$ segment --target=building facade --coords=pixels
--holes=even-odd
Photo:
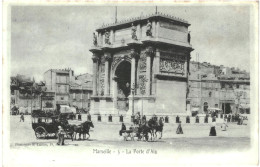
[[[54,109],[54,93],[50,92],[47,92],[46,89],[45,84],[42,82],[36,83],[33,78],[32,80],[28,77],[22,75],[18,75],[14,77],[11,77],[11,85],[10,83],[11,91],[11,110],[19,109],[20,114],[21,113],[30,113],[34,110],[41,109],[46,110],[50,110]]]
[[[45,72],[44,75],[44,79],[46,83],[47,90],[54,93],[55,95],[55,106],[56,104],[63,105],[69,105],[75,107],[80,110],[88,111],[90,106],[90,97],[92,93],[92,75],[88,74],[83,74],[78,76],[74,76],[74,71],[68,68],[69,69],[51,69]]]
[[[72,82],[72,78],[74,75],[74,71],[70,69],[50,69],[44,73],[44,80],[46,84],[47,90],[47,91],[56,93],[55,94],[55,104],[64,105],[69,105],[69,96],[70,91],[69,90],[71,80]]]
[[[181,19],[159,13],[151,15],[132,19],[104,26],[96,30],[97,35],[94,33],[93,47],[89,50],[93,53],[93,94],[91,98],[91,108],[90,112],[94,114],[109,115],[131,115],[140,112],[145,115],[186,115],[189,111],[189,103],[187,100],[190,53],[193,50],[190,44],[190,35],[188,29],[189,23]]]
[[[75,77],[71,83],[70,84],[70,95],[69,99],[70,105],[75,107],[80,110],[89,111],[90,107],[90,98],[92,94],[92,84],[93,86],[92,79],[92,75],[87,73]]]
[[[223,112],[227,114],[232,113],[250,113],[250,75],[245,71],[241,71],[238,69],[221,66],[216,66],[206,62],[202,63],[194,62],[190,62],[190,69],[191,67],[189,78],[189,94],[188,96],[191,101],[191,105],[192,111],[199,111],[199,113],[203,114],[207,113],[207,108],[217,108],[222,109]]]

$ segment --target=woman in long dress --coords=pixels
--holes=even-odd
[[[176,134],[183,134],[183,131],[181,125],[181,121],[179,121],[179,124],[176,131]]]
[[[216,136],[217,135],[216,132],[215,126],[216,128],[216,122],[212,122],[211,128],[210,131],[209,136]]]

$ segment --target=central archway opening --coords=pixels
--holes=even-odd
[[[126,112],[129,108],[128,96],[130,95],[131,91],[131,84],[130,86],[131,80],[131,63],[127,61],[124,61],[120,63],[116,69],[115,73],[117,85],[117,108],[121,110],[126,110]]]

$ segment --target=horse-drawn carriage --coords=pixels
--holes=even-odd
[[[73,124],[73,125],[69,124],[68,120],[72,118],[71,115],[73,115],[73,113],[67,112],[68,113],[63,113],[57,112],[47,113],[41,110],[34,110],[32,114],[32,128],[33,128],[35,132],[35,136],[39,139],[44,139],[50,137],[52,137],[57,138],[58,128],[60,125],[64,130],[66,134],[65,137],[73,139],[74,136],[76,140],[76,135],[79,134],[79,139],[81,136],[81,134],[83,134],[83,138],[86,138],[86,134],[88,134],[90,138],[89,131],[91,126],[93,128],[95,127],[91,121],[86,121],[77,125]]]
[[[119,133],[120,135],[124,137],[124,140],[128,140],[128,138],[132,138],[130,139],[133,140],[136,138],[138,139],[136,140],[143,140],[148,141],[150,137],[151,142],[152,140],[156,140],[157,136],[157,133],[160,133],[160,139],[162,138],[163,126],[164,126],[163,121],[165,120],[161,116],[158,122],[156,117],[152,117],[147,123],[145,120],[141,121],[136,121],[140,123],[136,124],[136,122],[134,125],[129,128],[129,130],[126,130],[126,128],[122,126],[122,128]]]
[[[35,132],[35,136],[39,139],[44,139],[50,137],[57,137],[58,127],[59,126],[63,127],[66,132],[66,134],[72,136],[71,131],[69,131],[67,118],[68,118],[70,114],[68,113],[59,113],[59,114],[54,112],[52,113],[47,113],[41,110],[34,110],[32,113],[32,118],[31,116],[32,123],[32,127]]]

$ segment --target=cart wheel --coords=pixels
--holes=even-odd
[[[42,127],[37,127],[35,130],[35,134],[38,139],[46,138],[47,133],[45,129]]]

